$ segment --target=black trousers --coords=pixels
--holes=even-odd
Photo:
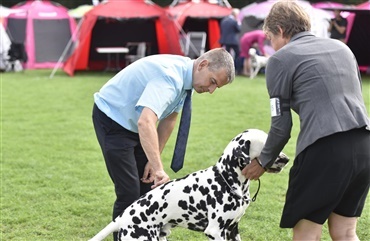
[[[140,179],[143,175],[145,166],[148,161],[140,142],[138,133],[131,132],[121,126],[110,118],[104,113],[94,104],[92,116],[95,132],[103,154],[108,172],[111,179],[114,184],[116,197],[113,208],[113,213],[112,218],[113,220],[123,212],[128,206],[142,195],[151,190],[151,184],[146,184],[141,182]]]
[[[231,52],[231,50],[232,48],[235,54],[234,59],[234,65],[236,73],[237,74],[241,73],[241,72],[243,68],[243,62],[241,60],[240,56],[240,52],[239,45],[229,44],[225,44],[224,46],[226,51]]]

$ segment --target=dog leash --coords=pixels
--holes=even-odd
[[[222,178],[228,187],[230,188],[231,192],[232,193],[236,196],[241,199],[245,202],[248,203],[250,201],[255,202],[257,198],[258,193],[259,193],[261,183],[259,178],[258,181],[258,187],[256,192],[252,198],[253,199],[247,199],[235,192],[235,189],[232,188],[220,171],[216,165],[215,171],[216,170],[217,172]]]
[[[260,179],[258,179],[258,186],[257,190],[255,194],[252,198],[252,202],[255,202],[260,189],[261,183]]]

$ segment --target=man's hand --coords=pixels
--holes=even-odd
[[[150,164],[149,163],[148,161],[145,167],[143,175],[141,179],[142,182],[145,183],[150,183],[154,182],[154,177],[153,170]]]
[[[242,170],[242,174],[248,179],[253,180],[257,180],[263,175],[265,171],[264,169],[259,163],[257,159],[253,159],[250,164],[249,164]]]
[[[160,170],[162,171],[157,171],[155,174],[154,181],[154,185],[151,186],[152,189],[156,188],[156,187],[161,185],[169,181],[170,179],[168,175],[166,174],[164,170]]]
[[[150,187],[153,189],[158,186],[169,181],[170,179],[168,175],[163,171],[165,170],[156,171],[156,173],[154,170],[148,162],[145,167],[144,171],[143,176],[140,180],[144,183],[153,183],[155,184]],[[155,174],[153,173],[155,172]]]

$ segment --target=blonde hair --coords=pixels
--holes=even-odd
[[[290,38],[296,34],[302,32],[306,31],[310,31],[311,27],[310,18],[306,11],[299,5],[293,0],[278,1],[274,4],[264,22],[263,29],[266,33],[268,31],[275,35],[279,33],[279,26],[283,31],[283,37]]]
[[[196,59],[197,63],[205,59],[208,60],[209,64],[208,63],[208,68],[211,72],[215,72],[220,70],[221,68],[225,69],[228,81],[226,82],[230,83],[234,80],[235,76],[235,70],[233,57],[231,56],[229,52],[222,48],[216,48],[208,51]]]

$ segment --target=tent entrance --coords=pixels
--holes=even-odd
[[[209,19],[207,18],[197,18],[187,17],[182,27],[185,33],[190,32],[188,31],[195,32],[205,32],[207,35],[207,39],[209,35]],[[207,50],[211,49],[209,45],[209,41],[206,41],[206,44],[205,49]]]
[[[42,20],[34,19],[33,22],[34,29],[35,47],[35,59],[36,63],[53,62],[57,62],[59,58],[62,54],[71,36],[70,24],[69,19],[60,19]],[[71,49],[70,49],[67,56],[69,56]],[[66,60],[64,58],[63,62]]]
[[[105,55],[97,53],[96,48],[101,47],[123,47],[130,42],[145,42],[147,46],[146,55],[159,54],[155,22],[157,18],[143,19],[123,19],[103,18],[99,18],[94,26],[92,30],[90,50],[89,51],[89,65],[90,69],[99,69],[103,68],[107,57]],[[120,64],[124,65],[124,53],[119,56]]]

